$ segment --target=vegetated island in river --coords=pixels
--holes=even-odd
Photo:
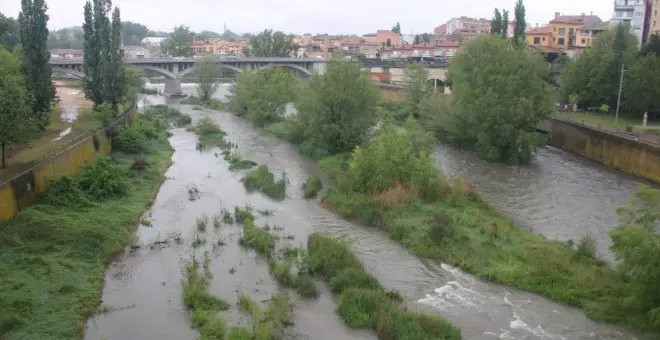
[[[131,241],[140,213],[150,206],[171,162],[172,149],[167,139],[167,130],[171,122],[187,121],[181,113],[163,106],[155,106],[136,118],[130,125],[119,129],[113,139],[113,153],[111,158],[100,157],[94,162],[84,166],[78,175],[60,177],[54,181],[37,204],[23,210],[13,219],[0,225],[0,299],[2,310],[0,317],[0,338],[17,339],[73,339],[81,336],[86,317],[94,313],[100,304],[106,264]]]
[[[336,185],[325,193],[321,204],[346,218],[384,229],[396,240],[419,256],[435,259],[457,266],[482,278],[535,293],[584,309],[590,318],[623,324],[646,330],[657,331],[660,327],[658,306],[660,299],[631,266],[635,255],[625,251],[626,243],[622,233],[645,229],[640,221],[657,221],[657,215],[652,215],[653,203],[659,201],[657,190],[641,188],[633,203],[640,209],[632,209],[627,223],[613,231],[614,250],[631,269],[621,272],[596,259],[594,239],[586,237],[576,243],[555,241],[522,230],[480,198],[471,185],[460,178],[446,179],[430,157],[436,140],[411,116],[400,130],[383,118],[375,130],[374,125],[380,109],[378,89],[356,66],[339,62],[331,62],[324,75],[315,75],[309,83],[300,85],[277,68],[241,73],[225,107],[236,115],[244,117],[279,137],[299,146],[302,153],[318,160],[320,167],[331,175]],[[283,114],[286,103],[296,99],[297,115],[288,118]],[[290,94],[295,86],[300,86],[297,97]],[[639,256],[646,261],[653,260],[650,256]],[[282,89],[280,93],[264,89]],[[276,73],[263,76],[260,72]]]

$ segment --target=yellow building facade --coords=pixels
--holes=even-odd
[[[548,26],[550,35],[549,47],[567,50],[586,47],[591,45],[595,37],[601,32],[608,28],[598,16],[581,14],[582,15],[561,15],[555,12],[555,18],[550,21]]]

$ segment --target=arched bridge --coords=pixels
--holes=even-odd
[[[327,60],[316,58],[216,58],[216,62],[218,67],[235,73],[239,73],[247,69],[261,69],[274,66],[279,66],[294,71],[301,77],[311,77],[312,74],[325,72]],[[157,58],[159,59],[128,59],[127,62],[133,66],[165,77],[166,81],[165,93],[170,94],[177,94],[181,93],[181,78],[193,72],[195,63],[197,59],[188,58],[190,59]],[[50,62],[53,72],[63,73],[73,77],[84,79],[83,61],[81,57],[80,59],[52,59]]]

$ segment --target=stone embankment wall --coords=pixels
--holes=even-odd
[[[55,177],[59,175],[75,175],[85,163],[95,160],[98,155],[110,156],[111,150],[111,141],[108,132],[122,124],[126,124],[131,121],[136,113],[136,105],[134,104],[106,128],[83,136],[67,146],[52,157],[46,159],[8,181],[0,184],[0,222],[8,220],[15,216],[20,210],[35,203],[40,193],[44,192]]]
[[[611,132],[576,122],[556,118],[552,118],[540,123],[539,129],[551,133],[550,145],[601,163],[605,165],[660,184],[660,145],[649,141],[641,140],[633,134],[627,134]]]

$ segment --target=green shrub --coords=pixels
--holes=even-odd
[[[182,116],[178,117],[175,123],[177,126],[181,127],[190,125],[192,123],[192,119],[190,115],[180,115]]]
[[[340,272],[346,269],[351,268],[363,270],[363,266],[353,252],[351,252],[347,246],[338,240],[314,232],[308,239],[308,250],[309,254],[306,261],[310,271],[315,274],[321,274],[327,280],[329,280]]]
[[[243,179],[243,184],[248,191],[259,191],[271,198],[277,200],[282,200],[285,198],[286,190],[286,182],[284,178],[280,179],[279,181],[275,181],[273,173],[268,168],[265,164],[248,173]]]
[[[454,222],[451,217],[447,214],[443,212],[437,212],[434,216],[432,220],[429,224],[429,228],[427,232],[427,240],[432,241],[430,242],[440,243],[451,237],[455,234],[455,229]]]
[[[253,337],[249,330],[245,328],[241,328],[235,327],[230,330],[230,331],[228,335],[227,340],[251,340],[254,338]]]
[[[278,282],[286,287],[295,287],[296,281],[291,271],[292,265],[291,261],[282,261],[275,264],[272,270],[273,275]]]
[[[254,249],[260,254],[269,258],[275,246],[275,236],[266,231],[262,229],[257,227],[252,221],[248,220],[243,223],[243,236],[241,240],[242,245],[248,248]]]
[[[575,253],[578,258],[591,259],[596,259],[596,240],[589,234],[585,234],[579,241]]]
[[[197,230],[201,232],[203,232],[205,231],[208,224],[208,218],[205,214],[204,216],[196,218],[196,222]]]
[[[420,314],[411,313],[400,309],[393,305],[385,305],[379,310],[377,320],[376,329],[379,339],[387,340],[392,339],[409,340],[426,339],[457,340],[461,339],[461,335],[460,330],[441,317],[431,316]]]
[[[118,130],[112,140],[113,150],[123,152],[130,154],[136,154],[144,151],[146,147],[147,138],[138,128],[125,126]]]
[[[42,203],[60,207],[71,207],[82,208],[92,206],[90,199],[85,192],[81,189],[77,177],[62,176],[60,177],[56,177],[50,184],[42,198]]]
[[[304,182],[303,186],[304,198],[311,198],[316,197],[319,191],[323,188],[323,184],[320,178],[316,176],[312,176]]]
[[[214,147],[227,148],[231,146],[231,143],[226,140],[225,139],[226,134],[211,118],[205,117],[200,119],[195,127],[189,127],[188,130],[194,132],[198,135],[198,144],[204,147]]]
[[[383,288],[379,282],[372,276],[360,269],[353,268],[349,268],[340,272],[330,280],[330,290],[334,293],[341,293],[345,290],[351,288],[357,288],[379,290],[383,290]]]
[[[249,169],[257,165],[257,163],[253,161],[241,159],[231,162],[230,163],[229,171],[235,171],[240,170]]]
[[[209,310],[213,311],[220,310],[225,310],[229,308],[230,304],[226,301],[208,293],[209,279],[201,275],[198,271],[198,264],[194,261],[186,266],[186,276],[183,291],[183,300],[184,304],[188,309],[195,310]]]
[[[98,157],[96,161],[92,163],[88,163],[82,166],[78,175],[76,176],[78,180],[79,188],[88,195],[94,199],[99,201],[122,196],[128,193],[129,189],[127,171],[123,169],[106,157]]]
[[[317,287],[313,279],[308,275],[299,275],[296,279],[295,288],[296,286],[296,292],[301,296],[305,298],[316,298],[320,295]]]
[[[351,328],[359,328],[366,327],[375,328],[379,309],[388,302],[388,298],[382,290],[363,289],[357,289],[351,288],[346,290],[341,294],[337,309],[338,313]]]
[[[252,212],[252,207],[246,204],[245,208],[241,208],[237,206],[234,209],[234,218],[236,222],[240,224],[254,221],[255,218]],[[224,219],[231,221],[231,214],[228,213],[230,212],[225,212]]]

